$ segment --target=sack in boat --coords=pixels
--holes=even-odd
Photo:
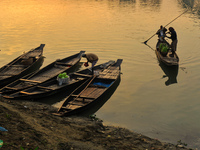
[[[168,47],[167,46],[163,46],[161,50],[162,53],[167,53],[168,51]]]
[[[32,64],[33,62],[33,58],[29,58],[27,59],[23,59],[21,62],[22,65],[28,66]]]
[[[169,50],[169,48],[166,43],[161,43],[159,47],[160,49],[161,54],[164,56],[166,56]]]
[[[61,74],[60,73],[57,77],[57,80],[59,85],[66,84],[68,84],[70,79],[70,75],[69,77],[65,72]]]

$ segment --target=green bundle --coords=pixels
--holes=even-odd
[[[159,46],[160,51],[164,53],[167,53],[169,48],[168,48],[167,44],[163,43],[162,42]]]
[[[66,79],[64,78],[69,78],[69,77],[66,73],[66,72],[60,74],[59,73],[58,78]]]

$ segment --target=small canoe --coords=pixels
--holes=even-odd
[[[117,81],[119,79],[120,79],[122,59],[118,59],[116,63],[103,70],[101,73],[100,71],[98,76],[95,75],[88,79],[82,84],[78,87],[67,97],[66,98],[61,106],[58,110],[57,113],[53,113],[54,115],[61,116],[68,116],[81,114],[83,111],[87,111],[88,108],[94,107],[96,103],[102,100],[104,96],[108,94],[110,88],[111,89]]]
[[[64,72],[68,73],[73,70],[80,61],[82,57],[82,54],[86,52],[84,51],[80,51],[80,52],[71,56],[61,59],[59,59],[51,63],[45,67],[39,70],[38,71],[23,77],[19,79],[0,89],[0,92],[2,95],[14,93],[18,91],[25,90],[23,89],[29,88],[36,85],[40,83],[42,83],[56,77],[61,73]]]
[[[156,45],[156,52],[155,50],[158,59],[161,63],[162,62],[168,66],[172,66],[180,64],[179,63],[179,58],[176,52],[175,53],[173,56],[171,55],[172,53],[170,48],[169,51],[166,56],[162,55],[160,51],[160,44],[164,43],[163,42],[162,43],[159,39]],[[169,45],[168,42],[167,45]]]
[[[46,44],[41,44],[40,46],[25,53],[21,55],[6,65],[0,68],[0,87],[2,87],[24,76],[39,69],[42,65],[44,60],[43,53],[43,49],[45,45]]]
[[[4,98],[11,99],[19,99],[34,100],[49,96],[57,93],[63,91],[71,91],[81,84],[86,80],[92,77],[92,73],[90,69],[91,68],[88,68],[69,74],[68,82],[67,83],[59,84],[57,78],[52,78],[49,80],[45,82],[37,84],[37,85],[31,87],[8,95],[4,94],[3,95]],[[115,63],[115,61],[108,61],[108,62],[98,65],[94,67],[94,71],[100,72],[107,68],[110,64],[111,65]]]

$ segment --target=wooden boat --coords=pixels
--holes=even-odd
[[[116,63],[110,66],[106,69],[105,69],[96,76],[95,75],[92,77],[86,80],[83,84],[78,87],[66,98],[61,106],[58,110],[56,114],[55,112],[54,115],[63,116],[77,115],[91,107],[95,106],[95,104],[99,101],[103,100],[102,97],[108,94],[109,90],[110,89],[111,89],[120,77],[121,71],[120,73],[121,67],[122,59],[118,59]]]
[[[103,106],[112,96],[115,92],[119,85],[121,81],[121,75],[120,78],[117,79],[116,82],[115,81],[111,88],[109,88],[109,89],[101,98],[101,100],[95,102],[95,105],[92,105],[92,107],[88,107],[88,108],[84,110],[79,113],[78,113],[75,115],[86,117],[90,116],[94,114],[103,107]]]
[[[179,63],[179,58],[176,52],[175,53],[173,56],[171,55],[172,53],[170,48],[169,51],[166,56],[162,55],[160,51],[160,47],[159,49],[161,43],[166,43],[169,47],[169,44],[165,42],[161,42],[159,39],[156,46],[156,52],[155,50],[158,60],[169,66],[171,66],[178,65]]]
[[[2,95],[14,93],[36,85],[40,83],[42,83],[51,79],[57,77],[57,75],[63,72],[69,73],[80,61],[83,53],[85,53],[85,51],[80,51],[80,52],[71,56],[61,59],[59,59],[55,61],[43,68],[34,73],[30,74],[21,78],[14,82],[13,82],[6,86],[1,89],[0,92]]]
[[[13,93],[8,95],[4,94],[3,95],[4,98],[13,99],[19,99],[34,100],[52,95],[57,93],[61,91],[71,91],[81,84],[86,80],[92,77],[92,73],[90,69],[87,68],[87,69],[82,70],[69,74],[69,82],[61,85],[60,86],[56,77],[52,78],[49,80],[38,84],[29,88]],[[98,72],[102,71],[108,67],[108,66],[113,64],[116,62],[114,61],[108,61],[108,62],[98,65],[94,67],[94,71],[98,71]]]
[[[43,49],[45,45],[46,44],[41,44],[40,46],[25,53],[21,55],[6,65],[0,68],[0,87],[2,87],[24,76],[39,69],[41,66],[44,60],[43,53]]]

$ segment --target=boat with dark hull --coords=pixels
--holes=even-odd
[[[89,67],[86,69],[82,70],[69,74],[69,82],[65,83],[60,85],[56,77],[52,78],[49,80],[45,82],[41,83],[38,84],[29,88],[10,94],[3,94],[4,99],[5,98],[12,99],[19,99],[34,100],[49,96],[57,93],[63,91],[69,91],[74,89],[88,79],[92,77],[92,73]],[[109,66],[116,62],[114,61],[108,61],[108,62],[98,65],[94,67],[94,71],[100,72],[107,68]]]
[[[115,84],[120,80],[121,68],[122,59],[118,59],[114,64],[105,69],[97,75],[95,75],[86,80],[85,82],[78,87],[67,97],[66,98],[61,106],[56,113],[52,113],[55,115],[60,116],[66,116],[77,115],[83,112],[88,110],[90,108],[95,106],[98,102],[103,100],[103,99],[110,91]]]
[[[21,55],[6,65],[0,68],[0,87],[3,87],[12,82],[26,75],[39,69],[42,65],[44,60],[43,53],[43,49],[45,45],[46,44],[41,44],[40,46],[25,53]]]
[[[16,92],[21,91],[27,88],[29,88],[55,78],[61,73],[64,72],[68,73],[73,70],[80,61],[82,57],[82,54],[86,52],[84,51],[80,51],[80,52],[71,56],[61,59],[59,59],[55,61],[43,68],[39,70],[38,71],[23,77],[15,81],[4,87],[0,90],[0,93],[3,95],[11,94]]]
[[[173,56],[172,53],[171,49],[169,49],[168,53],[164,55],[161,53],[160,45],[163,44],[163,43],[168,45],[168,47],[170,47],[168,43],[166,42],[161,42],[159,39],[156,45],[156,52],[155,50],[158,60],[162,62],[168,66],[174,66],[179,64],[179,58],[176,52],[175,53]]]

